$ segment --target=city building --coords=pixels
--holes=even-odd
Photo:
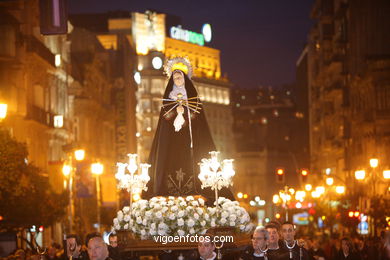
[[[0,100],[8,105],[8,112],[3,124],[18,141],[26,143],[29,155],[28,162],[40,168],[43,175],[47,176],[56,191],[63,192],[63,177],[61,171],[62,161],[66,155],[62,149],[73,137],[72,127],[73,123],[73,105],[69,98],[69,87],[74,81],[69,69],[70,59],[70,42],[65,35],[42,36],[40,32],[39,13],[39,5],[37,0],[30,1],[9,1],[0,3],[0,13],[1,17],[0,30],[0,93]],[[50,240],[61,241],[62,237],[61,223],[58,223],[47,229],[43,236],[36,237],[38,241],[46,240],[50,243]]]
[[[273,218],[274,209],[271,198],[286,186],[300,188],[301,184],[299,174],[302,169],[308,169],[308,146],[308,138],[301,134],[305,129],[304,118],[305,111],[300,110],[296,104],[290,88],[282,88],[261,87],[252,89],[235,89],[232,93],[232,100],[234,120],[234,131],[236,150],[237,171],[241,174],[235,180],[234,187],[236,192],[245,192],[251,201],[258,196],[267,203],[260,208],[256,208],[259,221],[264,221],[265,217]],[[282,170],[282,176],[278,178],[277,171]]]
[[[167,81],[163,66],[165,60],[176,57],[185,57],[189,59],[194,69],[193,81],[203,102],[206,115],[216,147],[221,153],[221,157],[225,158],[234,156],[234,148],[232,144],[233,137],[231,132],[232,120],[229,95],[232,84],[225,78],[221,76],[220,51],[203,45],[209,36],[206,32],[204,35],[183,29],[180,24],[176,23],[171,24],[172,19],[164,14],[148,11],[144,13],[132,13],[131,21],[132,27],[132,39],[138,55],[138,65],[135,75],[139,80],[139,87],[137,91],[137,121],[138,153],[142,160],[146,161],[148,157],[158,120],[162,100],[161,100]],[[183,34],[192,35],[191,37],[183,38]],[[209,31],[212,32],[208,24]]]
[[[365,214],[371,214],[373,210],[370,198],[389,195],[388,183],[384,171],[388,169],[390,165],[389,159],[390,123],[389,68],[390,40],[388,33],[390,21],[386,16],[390,10],[390,2],[378,0],[372,1],[330,1],[316,0],[310,15],[316,21],[309,35],[309,42],[307,47],[308,83],[309,89],[311,170],[321,176],[331,175],[335,176],[338,182],[347,186],[347,196],[356,196],[360,199],[353,200],[352,209],[359,210]]]

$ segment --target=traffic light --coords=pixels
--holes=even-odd
[[[67,10],[67,0],[40,0],[40,30],[41,34],[46,35],[67,34],[68,29],[67,26],[68,19]]]
[[[307,179],[309,174],[309,171],[306,169],[302,169],[301,172],[301,179],[303,184],[307,183]]]
[[[277,168],[276,171],[276,177],[277,183],[284,183],[285,181],[285,173],[283,168]]]

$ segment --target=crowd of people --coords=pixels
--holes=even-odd
[[[98,233],[91,233],[86,236],[85,245],[77,234],[70,234],[66,236],[66,240],[63,247],[57,243],[53,243],[43,252],[39,252],[39,250],[23,249],[17,249],[13,254],[1,260],[122,260],[118,246],[117,236],[114,234],[109,235],[109,244],[105,244],[103,237]]]
[[[281,225],[276,222],[272,222],[263,227],[259,227],[255,229],[251,237],[251,244],[246,247],[232,250],[223,250],[221,255],[217,255],[215,243],[209,242],[203,242],[198,244],[197,250],[188,251],[184,254],[180,251],[174,251],[164,252],[159,255],[159,259],[194,259],[211,260],[215,259],[264,260],[390,260],[390,234],[382,232],[380,239],[364,239],[360,237],[356,237],[352,238],[346,237],[341,238],[333,237],[327,240],[316,238],[305,237],[297,239],[295,225],[287,221]],[[58,243],[53,243],[45,252],[40,254],[31,250],[17,249],[15,253],[2,260],[124,260],[141,259],[136,255],[127,255],[120,251],[118,244],[118,238],[116,234],[112,233],[109,237],[109,244],[105,243],[102,236],[98,233],[91,233],[86,236],[84,245],[79,236],[72,234],[67,236],[63,249]]]

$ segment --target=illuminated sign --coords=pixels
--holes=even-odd
[[[209,42],[211,41],[212,33],[210,24],[204,24],[202,30],[202,34],[190,31],[183,29],[179,24],[176,28],[175,26],[170,28],[170,36],[175,39],[184,41],[196,44],[203,46],[205,42]]]

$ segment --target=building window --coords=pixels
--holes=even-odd
[[[156,94],[161,94],[163,87],[164,89],[163,81],[160,79],[152,79],[151,82],[151,93]]]
[[[3,56],[14,57],[16,52],[15,44],[16,40],[15,34],[15,30],[12,26],[8,25],[0,25],[0,39],[1,37],[0,46],[0,56]]]
[[[33,90],[33,104],[38,107],[42,109],[46,108],[45,107],[45,103],[44,101],[45,99],[45,95],[44,88],[40,85],[34,85]]]

